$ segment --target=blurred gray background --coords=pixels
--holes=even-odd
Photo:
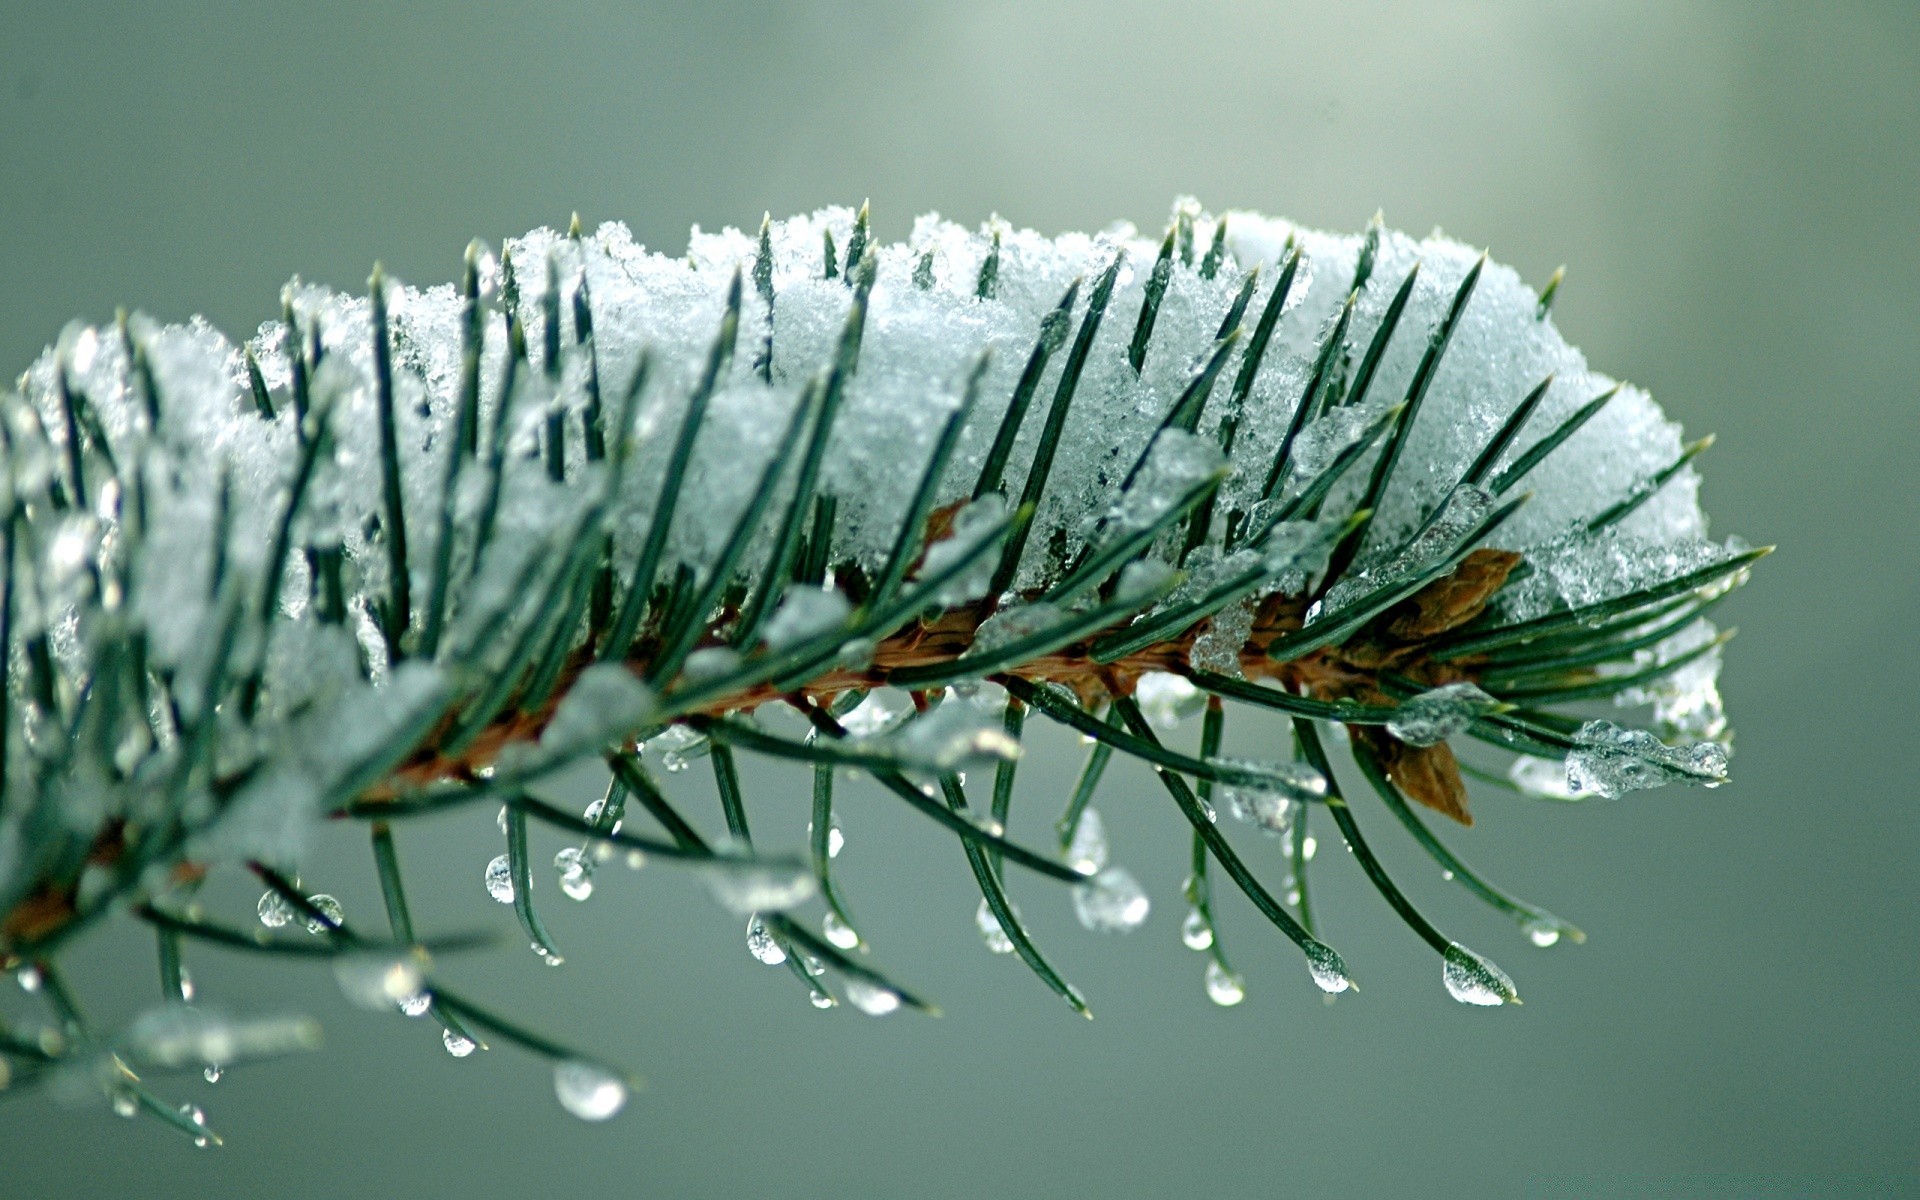
[[[553,971],[511,948],[454,963],[452,974],[507,1009],[637,1066],[651,1083],[611,1125],[584,1126],[555,1105],[544,1066],[508,1048],[456,1063],[426,1025],[348,1009],[325,971],[199,953],[191,961],[203,994],[237,1010],[305,1008],[326,1022],[323,1053],[175,1089],[207,1107],[229,1145],[200,1153],[160,1126],[30,1099],[0,1105],[0,1196],[59,1197],[1284,1195],[1452,1197],[1898,1195],[1918,1192],[1915,854],[1916,383],[1920,383],[1920,14],[1910,3],[1862,4],[967,3],[186,4],[103,6],[11,0],[0,23],[0,370],[20,370],[72,315],[106,320],[120,304],[244,331],[272,313],[289,274],[358,289],[375,259],[416,283],[453,278],[466,240],[582,217],[626,220],[644,242],[677,252],[691,223],[714,227],[868,197],[888,237],[928,208],[974,223],[994,212],[1047,231],[1163,219],[1176,193],[1354,229],[1378,208],[1415,233],[1439,224],[1538,280],[1568,263],[1558,321],[1599,368],[1646,385],[1691,432],[1722,435],[1703,465],[1715,531],[1783,545],[1724,611],[1740,629],[1723,682],[1739,734],[1734,786],[1554,809],[1487,792],[1457,848],[1490,875],[1588,929],[1588,944],[1540,950],[1436,876],[1370,806],[1361,814],[1423,907],[1518,978],[1526,1008],[1475,1012],[1446,998],[1435,961],[1334,853],[1314,877],[1324,922],[1366,989],[1323,1005],[1289,947],[1236,898],[1222,920],[1250,994],[1236,1010],[1212,1007],[1177,933],[1187,838],[1150,776],[1117,769],[1102,800],[1120,856],[1155,892],[1154,918],[1128,939],[1086,935],[1044,882],[1014,881],[1035,932],[1100,1013],[1080,1022],[972,931],[973,885],[953,844],[873,793],[847,795],[842,878],[884,965],[945,1004],[943,1019],[814,1012],[788,977],[747,959],[739,926],[669,867],[605,872],[592,903],[547,912],[570,962]],[[498,840],[487,812],[399,831],[424,926],[512,928],[479,884]],[[96,1015],[119,1018],[158,997],[149,941],[122,930],[90,943],[74,970]],[[1023,771],[1016,832],[1039,837],[1077,768],[1079,748],[1045,731]],[[341,830],[308,872],[361,916],[379,912],[360,832]],[[802,775],[756,776],[764,843],[797,845],[806,801]],[[242,917],[255,889],[223,883],[209,896]]]

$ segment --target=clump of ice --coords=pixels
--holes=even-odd
[[[1360,499],[1376,449],[1327,495],[1309,525],[1277,527],[1265,546],[1224,548],[1229,514],[1261,528],[1264,483],[1329,326],[1351,290],[1362,240],[1239,211],[1220,218],[1180,201],[1198,248],[1226,221],[1225,254],[1210,276],[1182,261],[1170,273],[1141,371],[1127,359],[1159,241],[1129,225],[1053,237],[997,222],[975,230],[927,215],[902,243],[869,243],[866,264],[845,261],[857,214],[838,206],[770,224],[771,261],[743,230],[695,231],[685,252],[649,250],[616,222],[573,236],[546,228],[473,253],[481,282],[472,373],[464,356],[468,307],[455,288],[383,280],[404,554],[385,503],[376,304],[295,278],[278,315],[238,342],[200,321],[69,327],[0,400],[5,446],[0,502],[22,510],[9,662],[41,632],[64,689],[89,678],[106,648],[133,645],[171,689],[115,734],[121,774],[60,776],[57,806],[76,828],[109,811],[139,812],[178,784],[205,849],[284,860],[322,809],[410,731],[464,711],[552,607],[585,602],[590,575],[565,573],[576,547],[611,538],[613,578],[624,582],[661,511],[667,469],[737,276],[742,309],[680,487],[656,579],[705,574],[772,467],[773,500],[737,568],[742,581],[766,571],[798,473],[771,459],[796,406],[824,379],[864,303],[864,323],[817,484],[839,507],[826,562],[876,578],[898,540],[935,444],[987,351],[973,409],[932,498],[938,511],[964,505],[909,578],[926,578],[983,549],[935,598],[946,606],[979,598],[999,558],[985,543],[1025,488],[1053,404],[1072,404],[1009,589],[1025,598],[1083,559],[1089,540],[1144,526],[1213,472],[1224,469],[1211,530],[1180,564],[1188,579],[1168,604],[1264,562],[1271,587],[1304,590]],[[1490,480],[1580,405],[1614,387],[1538,315],[1537,294],[1508,267],[1486,265],[1410,432],[1352,573],[1321,607],[1427,566],[1491,498],[1457,486],[1463,471],[1523,397],[1551,373],[1545,399]],[[1490,540],[1528,554],[1534,573],[1499,602],[1509,618],[1591,603],[1733,551],[1708,541],[1690,466],[1605,533],[1569,534],[1678,458],[1680,432],[1641,390],[1628,386],[1517,486],[1534,495]],[[1410,388],[1425,345],[1479,254],[1458,241],[1384,233],[1336,363],[1349,365],[1375,336],[1396,282],[1418,261],[1418,281],[1362,405],[1337,404],[1300,434],[1289,486],[1297,487]],[[1161,430],[1251,272],[1260,271],[1245,322],[1263,309],[1290,242],[1302,255],[1285,311],[1239,411],[1230,459],[1217,446],[1248,338],[1238,343],[1191,432]],[[1707,739],[1722,734],[1712,652],[1643,693],[1671,729]],[[1002,474],[1006,497],[971,495],[1037,341],[1049,352]],[[217,802],[203,773],[173,771],[204,708],[201,683],[224,663],[213,764],[232,790]],[[1252,614],[1244,601],[1215,614],[1193,648],[1194,664],[1236,674]],[[763,628],[770,646],[811,638],[843,612],[834,592],[798,593]],[[61,724],[25,703],[9,707],[8,747],[60,754]],[[1015,605],[979,631],[978,648],[1045,627],[1065,614]],[[472,451],[452,479],[467,380],[479,385]],[[445,582],[437,664],[423,662],[427,604]],[[595,734],[598,714],[582,698],[550,734]],[[644,354],[648,369],[629,428],[614,427]],[[39,787],[20,752],[7,754],[7,790]],[[387,602],[409,592],[408,625],[390,645]],[[0,849],[17,845],[26,804],[7,804]],[[1110,267],[1113,288],[1096,331],[1088,305]],[[1062,372],[1085,335],[1084,370],[1068,398]],[[975,291],[996,237],[999,263],[990,296]],[[1135,573],[1127,583],[1143,600],[1170,579]],[[627,726],[640,706],[627,694],[608,701]],[[324,564],[337,561],[341,606],[332,606]]]

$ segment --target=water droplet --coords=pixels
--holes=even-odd
[[[583,819],[599,829],[602,817],[606,809],[606,802],[605,797],[594,801],[586,808],[583,814]],[[615,834],[621,831],[625,820],[621,818],[613,821],[611,827],[599,830],[604,833]]]
[[[849,977],[844,980],[843,990],[849,1002],[866,1014],[874,1016],[883,1016],[897,1011],[902,1005],[899,993],[890,988],[853,977]]]
[[[1315,941],[1309,943],[1304,949],[1313,981],[1317,986],[1330,995],[1346,991],[1354,984],[1341,956],[1326,944]]]
[[[1095,874],[1105,867],[1108,860],[1109,848],[1103,820],[1097,810],[1090,807],[1083,811],[1066,853],[1068,865],[1085,874]]]
[[[1317,839],[1311,836],[1303,838],[1301,853],[1302,861],[1311,861],[1317,851]]]
[[[223,1076],[223,1068],[221,1064],[216,1063],[207,1065],[203,1070],[203,1077],[208,1084],[217,1084]]]
[[[576,901],[585,901],[591,896],[594,886],[593,878],[595,863],[578,848],[568,847],[561,850],[555,855],[554,864],[559,874],[560,888],[565,895]]]
[[[799,960],[804,971],[812,978],[817,978],[824,974],[825,966],[821,960],[809,953],[802,952]]]
[[[509,810],[507,806],[502,805],[498,811],[496,819],[496,824],[499,832],[503,835],[507,833]]]
[[[829,911],[823,919],[823,935],[828,942],[841,949],[852,949],[860,945],[860,936],[853,928],[843,920],[837,912]]]
[[[975,916],[976,927],[987,949],[994,954],[1009,954],[1014,952],[1015,948],[1011,939],[1002,927],[987,901],[983,897],[978,906]],[[1017,917],[1017,907],[1014,911]]]
[[[1214,932],[1205,915],[1197,908],[1190,909],[1182,924],[1181,937],[1184,945],[1197,952],[1209,950],[1214,943]]]
[[[1239,1004],[1245,997],[1244,981],[1241,976],[1222,967],[1217,960],[1209,960],[1205,969],[1204,982],[1207,995],[1217,1006],[1230,1007]]]
[[[557,1063],[554,1069],[555,1092],[560,1103],[569,1113],[583,1120],[600,1121],[610,1118],[624,1106],[628,1094],[626,1085],[613,1073],[600,1066],[576,1060]]]
[[[491,898],[502,904],[512,904],[515,895],[509,856],[504,853],[495,857],[487,864],[484,874],[484,881],[486,889]]]
[[[336,898],[328,894],[322,893],[309,896],[308,901],[320,916],[327,918],[327,923],[310,916],[306,921],[306,927],[309,932],[316,935],[328,932],[330,927],[338,927],[343,920],[343,908]]]
[[[559,954],[549,947],[537,941],[530,942],[530,949],[536,956],[540,957],[546,966],[555,967],[562,965],[565,961],[564,957]]]
[[[1518,1002],[1517,992],[1510,978],[1493,963],[1458,943],[1451,943],[1443,955],[1443,981],[1449,993],[1461,1003],[1480,1006],[1496,1006]]]
[[[268,928],[276,929],[286,926],[293,918],[294,914],[292,908],[278,892],[269,890],[261,896],[257,906],[257,912],[260,922]]]
[[[112,1108],[116,1115],[126,1118],[132,1118],[137,1115],[139,1108],[138,1098],[132,1091],[116,1089],[112,1094],[111,1099]]]
[[[1109,867],[1090,880],[1074,886],[1073,893],[1075,911],[1082,925],[1089,930],[1128,932],[1144,923],[1150,913],[1150,900],[1138,881],[1125,868]]]
[[[1449,870],[1442,870],[1441,875],[1443,881],[1451,882],[1455,879],[1455,875],[1453,871]]]
[[[830,816],[827,838],[827,855],[829,859],[837,858],[843,849],[845,840],[838,816],[835,814]],[[813,822],[809,821],[807,828],[808,841],[811,845],[814,832]]]
[[[1556,921],[1536,918],[1523,923],[1523,930],[1535,946],[1543,948],[1554,946],[1560,939],[1562,934],[1561,926]]]
[[[418,962],[409,954],[350,953],[333,957],[332,968],[337,982],[346,998],[359,1007],[377,1011],[388,1010],[420,993],[423,980]]]
[[[825,1010],[837,1007],[837,1002],[829,993],[816,989],[810,993],[810,1002],[815,1009]]]
[[[776,966],[786,963],[787,953],[769,931],[760,917],[756,914],[748,922],[746,936],[747,947],[751,956],[765,965]]]
[[[472,1054],[477,1047],[473,1040],[457,1033],[450,1029],[444,1029],[443,1034],[443,1044],[450,1055],[457,1058],[463,1058]]]
[[[19,969],[15,974],[16,982],[22,991],[30,994],[38,992],[42,984],[42,974],[36,966],[28,965]]]
[[[187,969],[183,966],[179,970],[179,981],[180,997],[183,1002],[190,1002],[194,999],[196,992],[195,985]]]
[[[625,857],[625,864],[629,870],[637,871],[643,868],[646,863],[645,855],[639,849],[629,849]]]

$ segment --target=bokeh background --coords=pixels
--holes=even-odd
[[[1919,1193],[1915,755],[1920,316],[1920,12],[1911,4],[1164,3],[499,3],[98,5],[11,0],[0,23],[0,365],[20,370],[72,315],[105,320],[119,304],[244,331],[271,314],[289,273],[357,289],[375,258],[417,283],[453,277],[465,242],[569,218],[626,220],[645,243],[677,251],[692,223],[714,227],[871,196],[880,231],[897,238],[928,208],[971,223],[996,212],[1046,231],[1163,219],[1175,194],[1352,229],[1382,206],[1392,224],[1485,244],[1536,282],[1569,263],[1558,322],[1599,368],[1648,386],[1690,431],[1722,434],[1703,466],[1715,531],[1784,546],[1725,611],[1742,628],[1723,681],[1739,734],[1734,785],[1565,809],[1483,794],[1480,826],[1454,841],[1485,872],[1586,927],[1590,942],[1537,951],[1384,832],[1393,863],[1440,924],[1503,962],[1525,991],[1523,1010],[1471,1011],[1446,999],[1435,962],[1334,852],[1314,877],[1324,921],[1366,990],[1324,1005],[1288,947],[1236,899],[1223,921],[1250,997],[1217,1010],[1176,936],[1187,839],[1150,776],[1116,770],[1102,801],[1120,856],[1155,892],[1155,917],[1129,939],[1086,935],[1044,882],[1014,881],[1037,935],[1093,1000],[1099,1020],[1078,1021],[1011,961],[985,954],[970,923],[977,894],[953,844],[871,793],[849,793],[841,874],[884,964],[945,1004],[943,1019],[814,1012],[789,978],[748,960],[738,925],[669,867],[605,872],[592,903],[548,911],[570,961],[557,971],[509,949],[456,963],[452,973],[510,1010],[643,1069],[651,1085],[610,1125],[578,1124],[555,1105],[544,1066],[509,1049],[454,1062],[427,1026],[348,1009],[325,971],[196,954],[201,993],[237,1010],[301,1008],[326,1022],[324,1053],[177,1089],[207,1107],[229,1145],[200,1153],[160,1126],[19,1098],[0,1106],[0,1196],[33,1197],[1320,1195],[1327,1196],[1875,1196]],[[400,830],[424,925],[512,929],[479,885],[497,838],[488,813]],[[98,1016],[121,1017],[158,997],[149,941],[124,930],[91,942],[74,970]],[[1056,815],[1080,751],[1047,732],[1021,771],[1025,831]],[[379,911],[363,844],[342,829],[306,871],[358,914]],[[806,795],[801,775],[757,778],[763,840],[797,845]],[[243,916],[255,890],[221,883],[209,898]]]

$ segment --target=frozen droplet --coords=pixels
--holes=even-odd
[[[999,530],[1007,508],[1005,498],[996,493],[990,493],[969,503],[954,514],[949,535],[926,548],[916,578],[924,579],[956,572],[940,588],[934,598],[935,604],[949,608],[980,598],[990,585],[997,562],[996,554],[980,550]]]
[[[652,689],[640,681],[624,663],[603,663],[588,667],[572,682],[540,736],[541,746],[560,753],[577,752],[626,740],[651,718],[655,710],[657,699]]]
[[[823,919],[823,935],[828,942],[841,949],[853,949],[860,944],[860,935],[837,912],[829,911]]]
[[[1244,981],[1241,976],[1222,967],[1218,961],[1209,959],[1205,970],[1204,982],[1207,995],[1217,1006],[1230,1007],[1239,1004],[1245,997]]]
[[[1435,745],[1461,733],[1477,718],[1492,710],[1499,702],[1472,682],[1457,682],[1423,692],[1403,702],[1388,721],[1387,730],[1394,738],[1407,745],[1421,747]]]
[[[912,703],[905,693],[890,689],[874,689],[841,719],[842,725],[852,737],[872,737],[883,733],[906,719],[914,710]]]
[[[1150,723],[1163,730],[1173,730],[1185,719],[1199,714],[1206,707],[1206,697],[1187,679],[1169,672],[1148,672],[1141,675],[1135,686],[1134,699]]]
[[[1015,949],[1013,942],[999,922],[987,901],[983,897],[978,906],[975,916],[976,927],[987,949],[994,954],[1011,954]]]
[[[707,736],[682,725],[673,725],[646,742],[643,749],[659,756],[662,765],[670,774],[686,771],[692,760],[708,753],[711,747]]]
[[[332,966],[336,981],[347,999],[359,1007],[377,1011],[385,1011],[420,993],[423,979],[418,961],[410,954],[350,953],[333,957]]]
[[[1308,835],[1301,843],[1301,857],[1303,861],[1312,861],[1317,851],[1317,839]]]
[[[207,1065],[202,1072],[203,1077],[208,1084],[217,1084],[223,1076],[223,1065],[215,1063]]]
[[[1344,992],[1354,985],[1341,956],[1329,946],[1321,942],[1311,941],[1303,948],[1313,982],[1323,991],[1331,995]]]
[[[778,651],[789,649],[844,625],[852,607],[838,590],[796,586],[788,590],[778,608],[762,629],[761,637],[770,650]]]
[[[463,1058],[472,1054],[476,1048],[476,1044],[472,1039],[457,1033],[450,1028],[443,1030],[443,1044],[450,1055],[457,1058]]]
[[[1059,606],[1045,601],[1000,608],[978,626],[968,653],[972,655],[982,655],[1036,636],[1061,623],[1068,616]]]
[[[755,914],[747,921],[746,942],[750,955],[760,963],[771,966],[779,966],[787,961],[787,953],[778,940],[774,938],[759,915]]]
[[[1066,858],[1069,866],[1084,874],[1095,874],[1107,865],[1109,848],[1103,820],[1096,809],[1089,807],[1082,812],[1067,849]]]
[[[1289,833],[1300,804],[1325,799],[1328,786],[1325,776],[1306,763],[1291,761],[1255,761],[1215,758],[1210,763],[1232,778],[1232,782],[1221,784],[1220,790],[1228,811],[1238,819],[1255,824],[1267,833],[1279,836]]]
[[[1458,943],[1451,943],[1443,955],[1443,980],[1449,993],[1461,1003],[1479,1006],[1496,1006],[1519,1002],[1516,990],[1510,978],[1493,963]]]
[[[910,721],[878,742],[878,747],[897,757],[902,765],[946,773],[972,763],[992,763],[1019,758],[1021,744],[1006,732],[1002,721],[969,704],[948,701]]]
[[[842,990],[851,1004],[870,1016],[884,1016],[897,1011],[901,1006],[901,997],[896,990],[855,977],[847,977],[844,981]]]
[[[269,890],[261,896],[257,905],[257,912],[260,922],[268,928],[282,928],[292,921],[294,914],[292,907],[278,892]]]
[[[689,683],[699,683],[723,678],[738,671],[742,661],[739,653],[731,647],[713,646],[697,650],[688,655],[683,668],[684,679]]]
[[[1181,929],[1181,938],[1184,945],[1194,951],[1206,951],[1214,945],[1215,936],[1211,925],[1202,911],[1197,908],[1191,908],[1183,921]]]
[[[580,848],[567,847],[556,853],[554,865],[559,874],[559,884],[563,894],[576,901],[585,901],[591,896],[594,886],[593,880],[595,864]]]
[[[400,1012],[407,1017],[415,1018],[425,1015],[432,1007],[432,992],[421,990],[399,1000],[397,1006]]]
[[[560,1103],[569,1113],[583,1120],[602,1121],[614,1116],[625,1104],[628,1093],[627,1087],[618,1076],[600,1066],[577,1060],[566,1060],[555,1065],[554,1072],[555,1091]]]
[[[1584,723],[1574,736],[1576,748],[1567,755],[1566,780],[1569,792],[1575,795],[1590,793],[1612,798],[1631,790],[1656,787],[1672,782],[1713,787],[1727,781],[1727,750],[1720,742],[1704,741],[1671,748],[1644,730],[1628,729],[1606,721],[1595,720]]]
[[[37,993],[42,985],[43,980],[41,972],[38,967],[30,964],[18,969],[15,973],[15,981],[22,991],[30,994]]]
[[[1213,614],[1200,634],[1196,636],[1188,654],[1189,661],[1193,667],[1234,678],[1243,678],[1242,655],[1252,634],[1255,618],[1253,606],[1249,601],[1242,600],[1226,606]]]
[[[328,932],[330,928],[336,928],[342,923],[344,915],[342,906],[335,897],[323,893],[309,896],[308,901],[317,912],[319,916],[306,918],[306,927],[309,932],[316,935]],[[324,923],[319,917],[326,917]]]
[[[1138,881],[1124,868],[1109,866],[1092,879],[1073,886],[1075,912],[1082,925],[1090,930],[1128,932],[1142,925],[1150,913],[1150,900]]]
[[[1559,760],[1522,755],[1510,765],[1507,776],[1522,794],[1535,798],[1567,801],[1579,798],[1569,789],[1565,763]]]
[[[1542,948],[1551,947],[1559,941],[1562,935],[1562,930],[1558,923],[1550,920],[1536,918],[1523,923],[1523,930],[1534,945]]]
[[[701,873],[715,901],[725,908],[742,915],[767,911],[783,911],[812,899],[818,893],[818,882],[807,866],[796,861],[720,859],[704,864]]]
[[[830,994],[816,988],[810,994],[809,998],[810,1002],[815,1009],[825,1010],[837,1007],[837,1002]]]
[[[484,881],[486,889],[491,898],[502,904],[510,904],[514,902],[515,892],[509,856],[502,853],[489,861],[484,873]]]

